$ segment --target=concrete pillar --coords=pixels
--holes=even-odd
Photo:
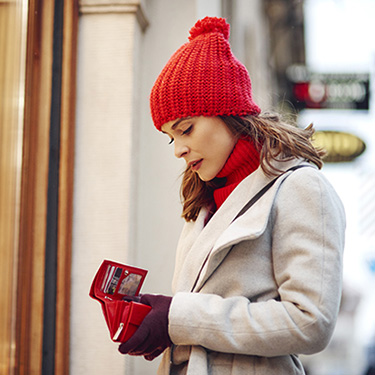
[[[125,374],[125,359],[117,351],[117,345],[111,342],[102,314],[99,303],[89,298],[88,294],[92,279],[102,260],[106,258],[131,263],[131,253],[129,249],[129,227],[131,208],[132,170],[132,147],[134,108],[134,38],[138,28],[144,28],[147,24],[140,5],[140,1],[122,0],[81,0],[78,42],[76,133],[74,204],[73,229],[71,334],[71,375],[92,374]]]

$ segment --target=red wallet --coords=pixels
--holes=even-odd
[[[145,317],[151,309],[150,306],[136,302],[121,300],[126,296],[137,296],[140,290],[148,271],[143,269],[118,263],[108,260],[104,260],[97,272],[91,286],[89,295],[94,299],[98,300],[101,304],[104,316],[110,333],[111,339],[115,342],[125,342],[133,335]]]

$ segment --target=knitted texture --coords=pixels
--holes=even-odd
[[[156,127],[159,131],[163,124],[173,120],[192,116],[245,115],[255,115],[260,113],[260,109],[254,102],[252,98],[251,81],[248,72],[243,64],[236,59],[231,50],[229,42],[230,25],[223,18],[207,17],[198,21],[190,31],[189,41],[180,47],[171,57],[156,80],[151,92],[150,99],[151,114]]]
[[[226,177],[226,182],[224,187],[219,188],[214,191],[214,198],[217,209],[223,204],[226,199],[242,180],[258,168],[260,162],[259,159],[259,154],[253,142],[247,139],[239,139],[234,148],[225,165],[216,177],[222,178]]]

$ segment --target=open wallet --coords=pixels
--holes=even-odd
[[[125,296],[137,296],[140,290],[148,271],[144,269],[118,263],[108,260],[104,260],[97,272],[91,286],[89,295],[100,302],[103,311],[104,317],[108,327],[112,341],[122,343],[128,340],[135,332],[145,317],[151,309],[150,306],[136,302],[123,300]]]

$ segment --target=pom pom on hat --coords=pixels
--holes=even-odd
[[[232,53],[228,39],[230,31],[230,26],[223,18],[207,17],[196,22],[190,31],[189,41],[180,47],[171,57],[156,80],[151,92],[150,99],[151,114],[156,127],[159,131],[164,123],[180,118],[192,116],[203,116],[256,115],[260,113],[260,109],[252,99],[251,82],[248,72],[243,64],[237,60]]]
[[[229,40],[230,28],[229,24],[223,18],[209,17],[204,18],[204,19],[197,21],[195,25],[191,28],[190,32],[189,41],[193,40],[195,38],[200,35],[208,33],[212,33],[214,32],[221,33],[226,40]]]

